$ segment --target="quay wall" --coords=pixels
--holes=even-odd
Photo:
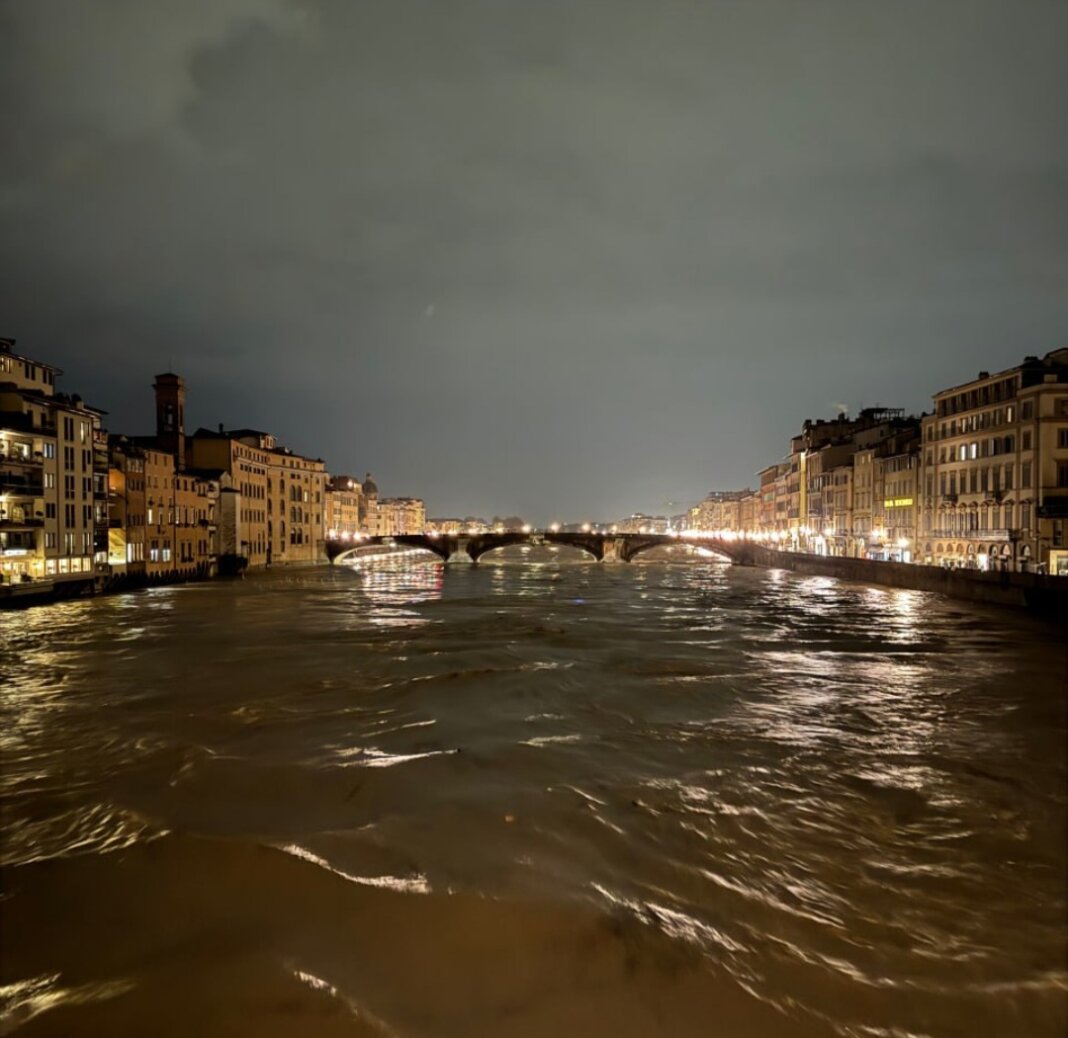
[[[1028,608],[1036,611],[1068,614],[1068,578],[1029,573],[958,570],[926,565],[824,556],[780,551],[762,546],[745,544],[731,549],[735,561],[741,564],[784,569],[804,574],[830,576],[854,582],[938,593],[954,598],[981,604]]]

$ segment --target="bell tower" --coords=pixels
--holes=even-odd
[[[185,469],[185,444],[184,423],[185,383],[181,377],[172,373],[164,373],[156,376],[154,384],[156,403],[156,437],[161,449],[173,454],[175,458],[176,469],[180,471]]]

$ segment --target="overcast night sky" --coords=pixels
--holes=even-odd
[[[1068,4],[1062,0],[876,2],[437,0],[7,0],[0,5],[2,114],[0,334],[17,337],[19,350],[65,368],[64,388],[107,410],[111,431],[150,432],[152,375],[173,367],[189,382],[188,424],[265,427],[298,451],[324,456],[332,472],[373,470],[384,495],[424,495],[431,515],[517,513],[532,519],[617,517],[636,509],[664,513],[716,489],[748,485],[757,469],[781,456],[803,418],[878,403],[922,410],[933,390],[1068,344]]]

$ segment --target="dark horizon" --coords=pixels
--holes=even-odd
[[[189,384],[188,426],[263,427],[298,452],[324,457],[332,473],[374,473],[385,494],[423,496],[432,515],[517,514],[536,522],[669,512],[709,491],[752,486],[758,469],[781,457],[803,419],[879,404],[923,412],[935,391],[1064,345],[1068,311],[1068,140],[1062,130],[1068,5],[1032,2],[944,3],[893,6],[769,3],[720,8],[679,0],[656,7],[620,2],[607,20],[592,4],[348,3],[325,0],[225,0],[202,8],[167,2],[148,14],[116,2],[82,5],[48,1],[6,8],[0,19],[10,162],[0,174],[0,226],[7,244],[0,313],[19,350],[65,369],[61,387],[106,410],[113,432],[150,432],[153,375],[173,367]]]

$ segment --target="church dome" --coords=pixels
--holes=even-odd
[[[377,486],[373,480],[372,475],[368,472],[362,485],[363,492],[365,496],[378,496],[378,490]]]

